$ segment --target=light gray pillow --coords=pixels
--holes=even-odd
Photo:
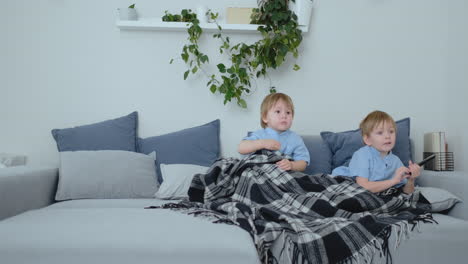
[[[55,199],[59,201],[73,199],[83,199],[142,198],[152,198],[158,187],[155,170],[154,155],[147,155],[135,152],[116,150],[99,150],[97,151],[70,151],[60,152],[60,158],[59,181]]]
[[[155,197],[161,199],[179,199],[188,197],[188,191],[190,187],[194,174],[206,173],[209,167],[202,166],[190,164],[161,164],[161,170],[163,181],[159,187],[159,190],[156,192]]]
[[[462,202],[462,200],[448,191],[440,188],[430,187],[419,187],[419,186],[415,188],[430,202],[432,208],[431,212],[441,212],[450,209],[457,203]]]

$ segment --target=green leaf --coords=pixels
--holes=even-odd
[[[184,80],[186,80],[188,76],[190,71],[188,69],[184,74]]]
[[[220,92],[220,93],[224,93],[225,95],[226,91],[226,86],[223,84],[218,87],[218,88]]]
[[[196,66],[192,68],[192,73],[194,74],[198,71],[198,67]]]
[[[212,84],[210,88],[210,91],[214,94],[215,93],[217,88],[216,85]]]
[[[188,62],[189,54],[185,52],[186,53],[182,53],[181,56],[185,63],[186,62],[187,63]]]
[[[284,59],[284,57],[283,56],[279,56],[279,54],[276,58],[276,65],[281,65],[283,63]]]
[[[293,68],[294,71],[296,71],[300,70],[300,66],[296,64],[295,64]]]
[[[225,73],[226,72],[226,68],[224,64],[221,63],[217,65],[218,70],[222,73]]]
[[[172,64],[174,60],[175,59],[171,59],[169,63]]]
[[[130,5],[128,8],[133,8],[131,9],[135,8],[135,4]]]
[[[247,105],[244,99],[238,99],[238,105],[243,108],[245,108],[243,109],[247,108]]]

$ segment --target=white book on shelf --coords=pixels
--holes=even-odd
[[[446,166],[446,160],[447,145],[446,141],[445,132],[431,132],[429,133],[425,133],[424,136],[424,152],[433,152],[437,153],[434,162],[434,168],[437,170],[445,170]]]
[[[440,147],[440,137],[438,132],[431,132],[429,133],[425,133],[424,136],[424,152],[440,152],[442,151]]]

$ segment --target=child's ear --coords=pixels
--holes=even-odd
[[[368,136],[366,135],[364,135],[363,138],[364,143],[369,146],[371,145],[371,143]]]
[[[266,115],[265,115],[263,117],[262,115],[262,120],[265,124],[269,123],[267,121]]]

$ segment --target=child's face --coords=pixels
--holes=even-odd
[[[282,100],[278,100],[276,104],[268,110],[267,114],[263,117],[263,121],[267,124],[267,126],[273,129],[278,132],[283,132],[287,130],[291,127],[293,118],[292,109]]]
[[[383,122],[373,129],[369,136],[365,135],[363,137],[365,144],[373,147],[380,152],[382,156],[387,155],[393,148],[395,144],[396,138],[396,132],[395,127],[393,127],[391,123],[387,122]]]

